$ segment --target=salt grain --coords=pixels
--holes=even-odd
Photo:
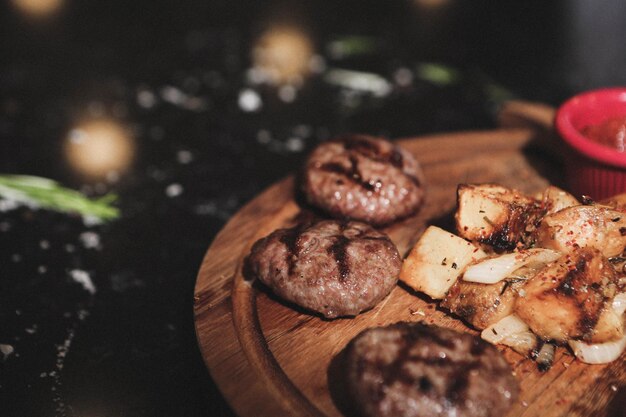
[[[157,102],[157,98],[155,94],[148,90],[140,90],[137,94],[137,101],[139,105],[143,108],[149,109],[154,107]]]
[[[193,159],[193,155],[190,151],[186,150],[180,150],[179,152],[178,150],[176,157],[177,157],[177,161],[181,164],[186,164],[190,163]]]
[[[268,131],[263,129],[258,131],[256,138],[259,143],[264,144],[268,144],[272,139],[271,133]]]
[[[75,269],[70,271],[70,275],[73,280],[77,283],[81,284],[86,291],[93,295],[96,293],[96,289],[90,276],[86,271],[82,270]]]
[[[289,85],[283,85],[278,91],[278,95],[279,97],[283,102],[290,103],[294,101],[297,95],[297,91],[293,86]]]
[[[248,112],[254,112],[259,110],[262,106],[262,102],[261,98],[257,92],[251,89],[245,89],[239,92],[238,104],[241,110]]]
[[[173,184],[168,185],[165,191],[166,195],[171,198],[176,197],[182,194],[184,190],[182,186],[183,185],[181,185],[177,183],[173,183]]]
[[[100,237],[97,233],[93,232],[84,232],[79,235],[79,238],[84,247],[88,249],[101,249],[100,241]]]
[[[6,360],[10,355],[14,353],[14,348],[12,345],[6,344],[0,344],[0,354],[1,352],[3,356],[3,360]]]
[[[408,86],[412,83],[413,79],[413,74],[410,69],[403,67],[404,68],[399,68],[394,74],[393,76],[395,81],[397,85],[404,87]]]
[[[287,150],[291,151],[292,152],[301,152],[304,148],[304,141],[300,138],[296,137],[292,137],[287,140],[285,144]]]
[[[179,89],[175,87],[171,86],[166,86],[161,89],[160,93],[163,100],[167,102],[178,106],[183,104],[187,97],[185,93],[184,93]]]

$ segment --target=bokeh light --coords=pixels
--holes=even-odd
[[[12,2],[17,9],[22,12],[32,17],[46,17],[51,15],[58,11],[62,7],[64,0],[12,0]]]
[[[64,147],[65,155],[70,166],[80,174],[92,178],[115,177],[129,168],[134,158],[135,152],[135,145],[134,140],[128,129],[119,123],[108,119],[86,121],[78,124],[70,130],[65,140]]]
[[[414,0],[415,4],[419,7],[423,9],[436,9],[441,8],[448,5],[452,1],[450,0]]]
[[[275,84],[297,83],[308,74],[311,60],[314,52],[313,44],[309,36],[301,30],[294,27],[280,26],[269,29],[260,36],[253,48],[253,59],[255,67],[263,72],[268,82]]]

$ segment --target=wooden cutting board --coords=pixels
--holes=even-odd
[[[196,283],[194,305],[196,332],[202,355],[213,378],[235,411],[242,417],[311,416],[346,416],[352,413],[341,383],[341,352],[353,337],[366,328],[402,321],[422,321],[469,332],[473,332],[460,321],[448,315],[426,298],[401,285],[397,286],[385,300],[371,310],[356,317],[330,320],[309,314],[274,297],[268,290],[244,279],[241,273],[242,262],[254,242],[277,228],[292,224],[301,209],[294,199],[294,178],[290,176],[269,188],[239,211],[217,236],[204,258]],[[425,205],[417,215],[384,229],[404,254],[410,249],[427,225],[435,224],[451,230],[457,184],[467,182],[496,182],[528,192],[538,191],[560,176],[559,162],[545,146],[534,147],[533,143],[545,143],[545,132],[538,128],[447,134],[397,141],[421,162],[427,179],[428,195]],[[587,365],[578,361],[564,348],[558,348],[553,368],[543,373],[537,370],[535,363],[503,347],[503,352],[521,384],[521,397],[507,416],[604,416],[615,406],[626,390],[626,355],[609,365]]]

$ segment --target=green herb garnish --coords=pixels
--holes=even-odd
[[[86,220],[101,222],[109,221],[119,218],[119,209],[111,205],[118,198],[113,194],[108,194],[96,199],[89,199],[80,192],[61,186],[55,181],[41,177],[21,175],[6,175],[0,175],[0,198],[18,204],[34,208],[42,208],[67,213],[78,213]]]

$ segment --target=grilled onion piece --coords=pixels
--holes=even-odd
[[[486,284],[492,284],[500,281],[512,274],[516,270],[526,265],[540,266],[556,260],[562,255],[560,253],[549,249],[534,248],[519,251],[481,260],[467,267],[463,275],[463,280],[468,281]]]
[[[569,344],[577,358],[583,362],[590,364],[600,364],[612,362],[619,357],[626,347],[626,335],[616,341],[594,344],[588,344],[584,342],[570,339]]]
[[[530,330],[529,326],[516,315],[512,314],[503,318],[485,329],[481,333],[481,338],[492,344],[502,344],[510,347],[520,354],[527,356],[531,356],[532,352],[538,347],[538,340],[535,334]]]

